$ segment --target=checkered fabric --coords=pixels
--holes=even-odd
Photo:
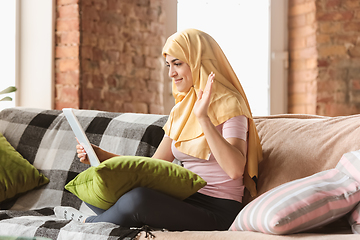
[[[81,172],[85,170],[90,166],[81,163],[76,155],[76,139],[62,111],[56,110],[48,110],[29,108],[11,108],[0,111],[0,131],[14,148],[26,159],[31,163],[42,173],[50,179],[50,183],[27,193],[12,201],[2,202],[0,206],[0,235],[17,235],[47,237],[53,239],[78,239],[78,234],[86,234],[86,239],[123,239],[131,230],[107,223],[91,224],[78,224],[74,222],[64,221],[55,218],[52,209],[56,206],[71,206],[82,211],[87,214],[92,214],[91,210],[77,197],[64,189],[65,185]],[[165,133],[162,128],[168,117],[164,115],[125,113],[115,113],[91,110],[74,110],[91,143],[99,146],[107,151],[122,155],[152,156]]]

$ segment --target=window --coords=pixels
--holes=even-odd
[[[222,1],[212,0],[177,0],[177,29],[182,30],[186,28],[197,28],[206,32],[213,36],[222,48],[235,71],[245,91],[254,116],[262,116],[272,114],[276,114],[287,113],[287,68],[288,62],[287,41],[287,18],[288,0],[263,0],[259,1],[227,0]],[[172,11],[170,16],[175,15]]]
[[[1,35],[0,44],[1,57],[0,68],[1,74],[0,89],[3,86],[16,85],[17,88],[15,101],[10,102],[11,106],[17,106],[52,109],[54,91],[53,88],[53,73],[54,57],[53,59],[54,46],[53,42],[54,36],[54,19],[55,13],[54,6],[55,0],[35,0],[27,1],[13,0],[11,1],[6,1],[1,5],[0,16],[3,31],[8,33]],[[4,102],[0,102],[0,109],[5,108]],[[7,56],[2,55],[5,50]]]
[[[0,21],[2,32],[0,40],[0,53],[1,51],[0,66],[1,77],[0,86],[0,91],[1,91],[10,86],[16,86],[15,73],[16,64],[15,60],[16,52],[15,48],[16,44],[16,1],[3,1],[0,10]],[[16,102],[15,93],[11,93],[4,95],[0,95],[0,99],[6,96],[13,98],[13,101],[0,101],[0,110],[10,107],[14,107]]]
[[[270,115],[269,78],[269,0],[258,1],[230,0],[221,1],[215,0],[178,0],[177,23],[178,30],[182,30],[188,28],[195,28],[208,33],[218,42],[227,57],[239,79],[243,87],[246,94],[254,116],[265,115]]]

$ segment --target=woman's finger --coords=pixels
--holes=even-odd
[[[215,75],[212,71],[209,75],[207,83],[205,87],[205,91],[206,91],[210,92],[212,87],[213,81],[215,77]]]
[[[80,143],[76,137],[76,141],[79,143],[76,145],[77,152],[77,155],[80,160],[80,162],[87,164],[88,164],[88,161],[86,152],[84,148]]]
[[[198,93],[198,100],[200,100],[201,99],[203,94],[203,90],[200,89]]]

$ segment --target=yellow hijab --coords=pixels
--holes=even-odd
[[[196,101],[199,89],[204,89],[210,72],[215,72],[215,79],[212,88],[212,92],[211,99],[208,110],[208,114],[213,124],[216,126],[235,116],[244,115],[248,118],[249,123],[247,163],[244,175],[244,184],[250,192],[252,196],[256,196],[256,184],[254,181],[258,175],[258,164],[262,159],[262,149],[246,96],[240,83],[236,75],[226,57],[217,42],[209,35],[201,31],[194,29],[188,29],[177,33],[169,37],[163,49],[163,56],[170,55],[187,63],[190,67],[192,73],[193,83],[193,87],[185,94],[178,91],[173,81],[173,94],[176,104],[171,111],[169,118],[164,127],[165,133],[172,139],[176,141],[175,145],[178,150],[186,154],[202,159],[208,159],[210,154],[210,150],[201,127],[196,117],[193,112],[193,107]]]

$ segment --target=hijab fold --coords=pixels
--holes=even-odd
[[[244,115],[248,118],[248,142],[247,161],[244,176],[244,183],[252,196],[256,196],[256,179],[258,175],[258,164],[262,159],[262,150],[256,127],[253,120],[249,104],[243,89],[236,75],[226,57],[220,47],[211,36],[201,31],[194,29],[189,29],[176,33],[169,37],[163,49],[163,56],[170,55],[179,59],[189,65],[191,70],[193,81],[193,85],[187,93],[178,92],[173,81],[173,95],[175,99],[175,105],[171,111],[167,122],[164,127],[165,133],[172,139],[176,141],[175,147],[180,151],[191,156],[203,159],[208,159],[210,155],[210,149],[204,136],[201,126],[193,112],[193,108],[197,99],[198,91],[205,88],[208,77],[211,72],[215,72],[215,78],[212,88],[212,93],[208,111],[209,117],[212,123],[216,126],[235,116]]]

